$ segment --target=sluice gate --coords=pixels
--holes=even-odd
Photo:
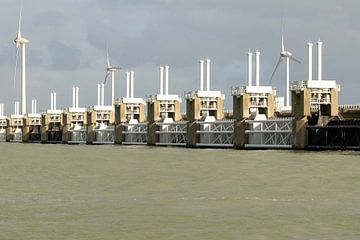
[[[73,144],[83,144],[87,143],[87,109],[79,107],[79,87],[73,87],[72,107],[69,108],[67,112],[64,113],[64,117],[63,140],[64,143]]]
[[[23,141],[26,142],[38,143],[41,142],[41,129],[42,119],[41,114],[27,114],[27,115],[24,119],[24,132]]]
[[[87,133],[88,131],[87,138],[88,136],[87,142],[90,144],[114,144],[115,135],[114,116],[113,106],[94,106],[90,111],[87,116],[88,120]]]
[[[157,127],[156,136],[157,138],[156,145],[179,146],[186,146],[187,142],[187,128],[188,122],[186,121],[177,121],[179,122],[163,123],[157,123]]]
[[[196,146],[203,147],[233,147],[234,131],[234,120],[218,120],[220,121],[208,122],[197,122],[196,139],[197,139]]]
[[[93,144],[114,144],[114,126],[111,126],[104,125],[100,126],[94,130],[95,135],[95,139],[93,142]]]
[[[24,122],[23,115],[11,115],[9,121],[8,120],[7,135],[7,141],[10,142],[22,142],[23,138],[23,130]]]
[[[148,140],[148,124],[146,123],[134,123],[136,124],[124,123],[126,124],[122,124],[122,144],[129,145],[146,145]]]
[[[87,141],[87,134],[86,127],[80,126],[75,126],[69,130],[70,133],[70,137],[68,143],[71,144],[85,144]]]
[[[331,121],[325,126],[307,126],[308,136],[308,144],[307,148],[313,150],[360,150],[360,120],[334,120],[336,121]]]
[[[6,135],[7,121],[7,117],[3,116],[1,116],[0,119],[0,142],[5,142],[6,140]]]
[[[245,144],[245,148],[263,148],[267,149],[272,148],[279,148],[281,149],[292,148],[292,138],[293,118],[273,118],[275,119],[259,120],[245,120],[246,128],[245,133],[247,137],[248,143]]]

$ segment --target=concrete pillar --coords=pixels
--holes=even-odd
[[[247,142],[247,137],[245,133],[246,128],[246,124],[245,120],[247,119],[244,119],[240,120],[236,120],[234,123],[234,148],[239,149],[244,149],[245,145]]]
[[[301,118],[295,118],[293,121],[292,141],[293,148],[296,149],[305,149],[308,143],[308,137],[306,128],[308,125],[308,117],[305,117]]]
[[[193,148],[196,147],[197,139],[197,135],[196,133],[198,125],[196,121],[192,121],[194,122],[189,122],[187,125],[187,147]]]

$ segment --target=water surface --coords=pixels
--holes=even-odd
[[[360,239],[360,152],[320,152],[216,150],[161,147],[113,146],[80,146],[0,143],[0,239],[186,239],[349,239]]]

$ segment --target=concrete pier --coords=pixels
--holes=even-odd
[[[260,116],[264,116],[264,119],[268,119],[274,117],[275,110],[274,105],[275,90],[270,86],[246,86],[242,87],[232,88],[233,104],[233,112],[235,120],[235,127],[234,131],[235,135],[234,140],[234,147],[240,149],[244,148],[246,143],[250,143],[248,137],[245,133],[246,128],[246,119],[255,119]]]
[[[187,131],[187,147],[196,147],[196,145],[200,144],[202,140],[201,135],[204,138],[212,137],[199,134],[198,131],[202,131],[205,129],[201,129],[199,122],[213,122],[218,121],[224,119],[223,108],[223,96],[220,91],[203,91],[192,91],[187,93],[185,97],[186,99],[186,113],[188,122]],[[207,142],[211,142],[211,139],[207,139],[206,143]]]
[[[87,129],[87,144],[114,144],[115,125],[114,106],[92,106],[87,113],[87,118],[88,122]]]
[[[8,117],[6,116],[0,116],[0,142],[6,142],[7,138],[7,131]]]
[[[121,144],[124,142],[132,142],[135,144],[137,143],[132,140],[128,139],[124,133],[125,132],[129,132],[135,127],[128,124],[133,125],[146,122],[145,111],[145,101],[141,98],[122,98],[115,101],[115,144]],[[135,131],[134,134],[138,134]],[[137,139],[135,137],[131,139]]]
[[[148,110],[148,145],[155,145],[158,141],[157,137],[158,123],[164,122],[165,123],[170,123],[179,121],[182,119],[180,111],[180,105],[181,101],[178,95],[166,95],[158,94],[150,97],[147,102]]]
[[[293,114],[295,118],[293,124],[293,147],[296,149],[303,149],[308,147],[308,137],[306,128],[310,125],[326,125],[328,120],[338,116],[338,93],[341,87],[333,80],[308,80],[306,81],[300,81],[296,82],[291,86],[292,96],[292,104]]]
[[[63,143],[68,144],[83,144],[87,143],[87,112],[86,108],[80,108],[76,107],[78,108],[70,108],[63,114],[64,116],[63,137],[62,136]]]
[[[23,142],[41,142],[41,132],[42,122],[42,118],[41,114],[36,113],[32,113],[30,114],[26,114],[24,118],[23,138]]]
[[[6,141],[8,142],[21,142],[23,141],[23,137],[24,119],[24,115],[16,114],[12,115],[10,115],[10,119],[9,117],[7,122]]]
[[[44,113],[42,115],[41,140],[42,143],[62,143],[63,125],[63,110],[58,110],[54,109],[52,110],[48,110]]]

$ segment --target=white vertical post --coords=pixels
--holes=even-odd
[[[286,82],[285,91],[286,91],[285,93],[285,97],[286,105],[284,106],[290,106],[290,96],[289,83],[290,85],[289,75],[290,69],[289,71],[290,62],[290,58],[288,57],[286,57],[286,62],[285,66],[286,67],[285,76],[286,74],[285,78]]]
[[[22,44],[22,63],[21,80],[21,114],[26,114],[26,57],[25,48],[25,44]]]
[[[318,52],[318,80],[321,81],[322,79],[322,44],[323,44],[320,40],[317,42]]]
[[[164,93],[164,67],[162,66],[160,66],[160,95],[163,95]]]
[[[256,86],[259,87],[260,85],[260,53],[258,50],[255,52],[256,64]]]
[[[209,91],[210,91],[210,72],[211,74],[210,67],[210,59],[206,59],[206,90]]]
[[[37,100],[36,99],[32,100],[34,101],[34,113],[33,111],[34,114],[37,113]]]
[[[313,54],[312,53],[313,49],[313,45],[310,41],[307,45],[308,47],[308,80],[310,80],[311,82],[313,74],[312,65]]]
[[[77,87],[75,88],[76,94],[75,103],[75,107],[78,108],[79,106],[79,87]]]
[[[52,93],[54,94],[54,101],[53,102],[54,106],[54,110],[58,109],[57,108],[57,102],[56,104],[57,99],[56,92]]]
[[[115,103],[115,70],[111,70],[111,101],[112,107]]]
[[[104,88],[104,83],[101,83],[101,106],[104,106],[104,100],[105,98],[104,93],[105,93]]]
[[[252,58],[253,54],[249,49],[248,56],[248,86],[252,86]]]
[[[15,101],[15,112],[14,113],[15,115],[19,115],[19,102],[17,101]]]
[[[51,110],[55,109],[53,108],[54,106],[54,102],[53,104],[54,99],[53,96],[53,92],[50,93],[50,99],[51,97],[50,102],[50,110]]]
[[[165,94],[168,95],[169,93],[169,67],[167,64],[165,67]]]
[[[75,108],[76,108],[76,99],[75,101],[76,95],[76,91],[74,86],[73,88],[72,91],[73,89],[72,100],[72,107]]]
[[[200,62],[200,91],[203,91],[204,87],[203,89],[204,83],[204,60],[201,59]]]
[[[126,77],[126,98],[129,98],[130,96],[130,72],[127,71],[125,75]]]
[[[130,85],[131,89],[130,87],[131,91],[130,89],[131,94],[131,98],[134,98],[134,71],[131,71],[130,74],[130,81],[131,85],[130,83],[131,87]]]
[[[97,105],[100,106],[101,104],[101,86],[99,82],[97,85]]]

